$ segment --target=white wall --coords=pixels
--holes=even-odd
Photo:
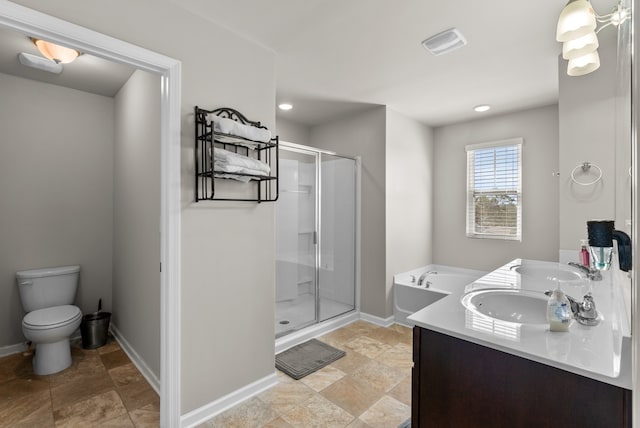
[[[160,275],[159,269],[160,255],[160,123],[160,83],[159,76],[137,70],[115,96],[115,119],[113,239],[113,309],[112,322],[120,334],[131,346],[158,379],[160,375]]]
[[[558,108],[554,105],[435,128],[434,133],[434,197],[433,202],[434,220],[433,262],[440,264],[490,271],[517,257],[554,261],[558,261],[559,229],[558,206],[558,178],[552,175],[558,171]],[[465,233],[466,189],[466,158],[465,145],[475,143],[500,140],[512,137],[523,137],[522,172],[523,227],[522,242],[468,238]]]
[[[586,221],[594,219],[615,220],[616,163],[615,158],[616,122],[615,106],[616,80],[616,42],[610,37],[599,37],[600,41],[599,51],[601,66],[596,72],[581,77],[571,77],[566,74],[566,61],[559,59],[559,110],[560,122],[559,133],[560,137],[559,156],[560,186],[560,236],[559,249],[564,250],[576,250],[580,248],[580,240],[587,238]],[[572,182],[570,177],[573,169],[586,161],[596,164],[602,169],[603,177],[598,183],[590,186],[581,186]],[[583,175],[580,168],[576,174],[577,179],[582,182],[593,181],[596,171],[593,167],[589,174]]]
[[[235,108],[252,120],[258,120],[274,130],[275,122],[275,64],[274,53],[245,40],[218,25],[186,11],[173,2],[113,0],[105,3],[80,0],[68,0],[64,2],[44,2],[37,0],[16,0],[21,4],[182,61],[182,201],[182,276],[181,280],[182,316],[181,322],[182,374],[182,413],[186,413],[251,383],[274,373],[274,204],[207,202],[193,203],[193,142],[194,138],[193,107],[213,108],[227,106]]]
[[[393,312],[391,295],[392,291],[393,275],[432,263],[433,225],[432,211],[433,185],[433,132],[429,127],[387,108],[386,149],[386,260],[387,310],[386,315],[390,316]]]
[[[113,181],[113,114],[114,102],[112,98],[96,95],[12,76],[0,74],[0,128],[3,132],[0,147],[0,192],[2,196],[0,254],[0,347],[24,342],[21,327],[22,310],[14,273],[22,269],[78,264],[81,268],[79,288],[76,301],[83,312],[96,312],[99,298],[103,298],[103,308],[111,311]]]
[[[386,107],[377,107],[363,113],[351,115],[324,125],[315,126],[311,130],[310,146],[320,148],[351,156],[361,156],[362,165],[361,176],[361,306],[361,311],[375,316],[386,317],[388,304],[386,295],[385,244],[386,231],[385,216],[385,165]]]
[[[281,142],[282,141],[304,145],[310,145],[310,127],[296,123],[278,116],[276,122],[277,127],[276,132]]]

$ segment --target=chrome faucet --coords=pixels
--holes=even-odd
[[[568,265],[575,267],[582,271],[586,275],[589,280],[597,281],[601,281],[602,280],[602,276],[600,270],[595,269],[591,269],[583,265],[573,262],[569,262]]]
[[[427,277],[432,274],[434,274],[435,275],[439,273],[436,271],[427,271],[423,273],[422,273],[418,279],[417,285],[420,286],[422,285]],[[425,288],[428,288],[431,284],[428,280],[425,285]]]
[[[566,294],[565,295],[569,301],[573,315],[577,322],[583,325],[590,326],[596,326],[599,322],[598,313],[591,293],[588,293],[584,296],[582,304],[572,297]],[[552,292],[551,290],[547,290],[544,294],[551,297]]]

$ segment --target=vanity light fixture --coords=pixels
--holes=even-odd
[[[289,103],[282,103],[278,105],[279,109],[286,111],[291,110],[293,107],[293,105]]]
[[[67,64],[72,62],[80,55],[79,51],[39,39],[32,39],[35,45],[43,56],[59,64]]]
[[[482,104],[484,105],[478,105],[473,108],[474,111],[477,112],[485,112],[491,109],[491,106],[487,104]]]
[[[622,7],[621,0],[610,14],[598,15],[594,10],[589,0],[569,0],[558,19],[556,37],[557,41],[563,42],[563,58],[568,60],[567,74],[571,76],[581,76],[592,72],[598,69],[600,65],[599,57],[597,51],[599,44],[596,33],[609,26],[619,26],[630,17],[630,9]]]

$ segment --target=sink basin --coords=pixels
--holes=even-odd
[[[579,281],[585,278],[578,272],[570,268],[571,267],[561,268],[540,266],[520,265],[513,268],[514,271],[522,275],[537,279],[542,279],[552,281]]]
[[[498,320],[521,324],[547,324],[546,313],[548,297],[541,292],[519,289],[486,289],[469,292],[462,297],[461,302],[466,308],[475,313]]]

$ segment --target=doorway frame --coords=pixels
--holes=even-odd
[[[180,194],[180,121],[181,93],[181,65],[180,61],[86,28],[4,0],[0,0],[0,26],[67,46],[72,46],[83,52],[159,75],[161,83],[161,106],[160,137],[161,164],[160,245],[161,332],[160,409],[160,425],[164,427],[180,427],[180,390],[181,386],[180,371],[181,360],[180,327],[180,225],[181,217]]]

